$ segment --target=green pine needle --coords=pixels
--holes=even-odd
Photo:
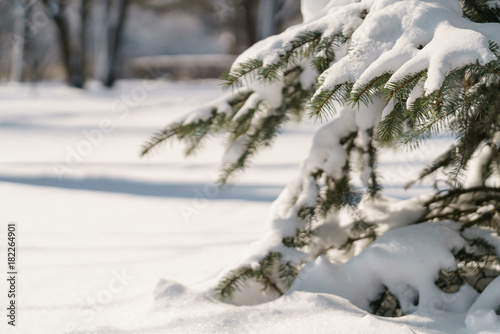
[[[332,116],[336,114],[336,104],[344,104],[349,98],[349,92],[351,91],[352,85],[351,83],[338,84],[334,89],[330,90],[322,90],[314,96],[310,103],[309,108],[310,112],[309,113],[310,117],[321,120],[325,119],[329,116]]]
[[[226,73],[221,76],[221,79],[225,81],[222,86],[224,90],[226,90],[241,83],[242,79],[258,69],[262,67],[263,64],[261,60],[256,59],[252,59],[242,63],[238,64],[235,68]]]

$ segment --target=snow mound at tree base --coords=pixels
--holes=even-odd
[[[200,333],[324,333],[328,332],[341,333],[480,333],[498,332],[500,318],[495,312],[500,304],[500,298],[497,293],[500,281],[497,277],[480,295],[466,282],[454,293],[445,293],[435,284],[440,269],[453,270],[457,268],[454,252],[468,247],[456,224],[449,222],[419,224],[401,228],[388,232],[351,260],[343,264],[331,263],[325,254],[304,267],[290,290],[283,296],[270,302],[251,306],[236,306],[224,303],[214,298],[211,290],[196,290],[171,281],[160,280],[154,293],[155,297],[154,314],[146,316],[153,322],[159,321],[162,325],[158,327],[171,333],[195,332]],[[370,313],[370,302],[376,299],[383,291],[383,286],[395,295],[404,315],[396,318],[380,317]],[[479,229],[472,234],[484,232]]]
[[[494,333],[493,323],[477,323],[487,318],[491,320],[491,312],[477,311],[473,321],[469,321],[470,315],[467,316],[468,321],[466,326],[466,313],[447,312],[436,308],[426,314],[414,314],[396,318],[386,318],[373,315],[355,306],[346,299],[332,294],[301,291],[291,291],[272,302],[251,306],[236,306],[223,303],[212,298],[209,293],[198,291],[171,281],[160,281],[156,291],[155,312],[144,317],[151,327],[157,330],[148,333],[268,333],[358,333],[410,334],[415,333],[479,333],[489,333],[488,328]]]

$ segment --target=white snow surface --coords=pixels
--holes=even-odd
[[[165,144],[165,150],[152,158],[140,159],[137,154],[143,141],[156,130],[219,94],[219,82],[163,83],[133,81],[121,82],[112,92],[97,88],[81,91],[54,84],[0,86],[0,186],[2,217],[0,232],[1,258],[6,259],[6,231],[8,222],[18,222],[18,318],[16,327],[7,326],[4,315],[0,324],[0,332],[33,334],[84,333],[110,334],[121,333],[443,333],[498,333],[499,320],[493,309],[498,301],[498,279],[479,298],[466,286],[456,294],[432,294],[433,284],[428,278],[437,273],[436,268],[454,268],[450,250],[465,244],[451,223],[427,224],[398,229],[403,218],[397,215],[419,215],[418,195],[430,191],[431,179],[405,192],[401,187],[433,158],[443,152],[454,140],[445,137],[433,138],[419,152],[385,152],[380,155],[380,172],[385,181],[384,195],[392,197],[377,206],[369,205],[372,216],[388,224],[384,229],[391,230],[352,260],[334,263],[324,255],[305,267],[293,287],[286,295],[271,302],[250,306],[236,306],[215,300],[210,289],[222,272],[255,251],[250,245],[270,230],[266,223],[280,224],[267,216],[269,211],[283,216],[290,208],[272,204],[287,182],[295,177],[313,142],[314,133],[321,125],[310,122],[287,126],[272,148],[259,154],[248,171],[231,188],[220,190],[213,184],[223,151],[222,138],[217,138],[193,159],[184,160],[180,144]],[[377,283],[384,283],[400,294],[404,307],[414,313],[398,318],[383,318],[366,313],[366,300],[375,294]],[[301,180],[303,203],[314,197],[313,181]],[[354,128],[363,129],[373,120],[351,120]],[[417,310],[411,301],[417,290],[423,300]],[[2,305],[6,305],[5,282],[0,284]],[[325,278],[333,272],[339,280],[329,283]],[[6,261],[0,261],[4,274]],[[337,222],[324,227],[336,228]]]

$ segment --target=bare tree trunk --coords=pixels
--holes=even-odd
[[[54,0],[43,0],[49,13],[50,13],[58,31],[59,35],[60,46],[62,62],[65,69],[68,84],[78,88],[83,88],[83,80],[79,73],[78,67],[79,67],[77,54],[78,50],[71,44],[70,27],[65,14],[66,6],[66,2]]]
[[[278,11],[278,0],[260,0],[259,13],[258,12],[257,36],[259,40],[270,36],[275,34],[277,29],[277,24],[276,15]]]
[[[108,59],[107,74],[103,84],[107,87],[112,87],[117,79],[117,74],[119,70],[120,66],[120,62],[118,60],[118,56],[127,15],[127,11],[130,1],[131,0],[120,0],[118,7],[118,15],[116,27],[112,30],[110,48]]]
[[[93,78],[101,82],[104,82],[106,76],[108,63],[109,51],[109,40],[110,4],[111,0],[101,0],[95,3],[96,24],[93,30],[94,48],[94,56],[95,60],[94,65],[94,73]]]
[[[245,30],[247,34],[248,42],[248,47],[252,45],[258,41],[257,34],[257,20],[259,3],[263,0],[243,0],[243,5],[245,13]]]
[[[80,15],[80,63],[79,70],[83,83],[86,81],[88,69],[87,66],[87,37],[88,21],[91,7],[92,3],[92,0],[81,0]]]
[[[67,23],[64,19],[64,15],[65,5],[61,2],[59,9],[53,16],[54,23],[55,23],[59,34],[60,50],[64,68],[66,73],[67,80],[71,85],[71,69],[69,35],[69,27]]]
[[[17,82],[21,82],[24,64],[24,54],[25,42],[26,22],[25,9],[22,3],[16,2],[16,7],[13,13],[15,18],[14,19],[13,34],[12,32],[11,66],[10,81]]]
[[[33,4],[29,4],[25,7],[24,14],[24,22],[25,20],[24,29],[24,49],[22,61],[24,65],[21,81],[33,81],[35,76],[34,61],[34,39],[33,32],[30,26],[30,22],[32,18],[33,8]]]

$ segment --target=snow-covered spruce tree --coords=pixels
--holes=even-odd
[[[278,297],[290,289],[335,293],[376,314],[393,316],[410,313],[426,307],[442,292],[454,298],[441,309],[461,312],[483,308],[500,311],[500,297],[492,298],[480,293],[500,274],[500,181],[500,2],[481,0],[306,0],[302,5],[304,23],[259,42],[242,54],[225,77],[226,95],[178,120],[153,136],[145,145],[143,155],[169,138],[175,137],[187,144],[186,153],[190,154],[213,134],[227,133],[228,148],[224,156],[220,183],[225,184],[234,173],[243,170],[258,150],[271,144],[286,122],[308,116],[326,123],[316,133],[308,158],[301,165],[297,177],[288,184],[271,208],[269,233],[252,246],[250,255],[222,276],[215,290],[222,299],[238,304],[258,303]],[[434,193],[405,200],[392,199],[382,195],[383,182],[377,174],[377,153],[389,147],[408,145],[414,147],[431,136],[444,133],[455,137],[455,143],[422,172],[418,180],[438,174],[446,186],[436,184]],[[360,177],[363,187],[355,186],[354,177]],[[500,282],[497,278],[490,286],[498,289]]]

